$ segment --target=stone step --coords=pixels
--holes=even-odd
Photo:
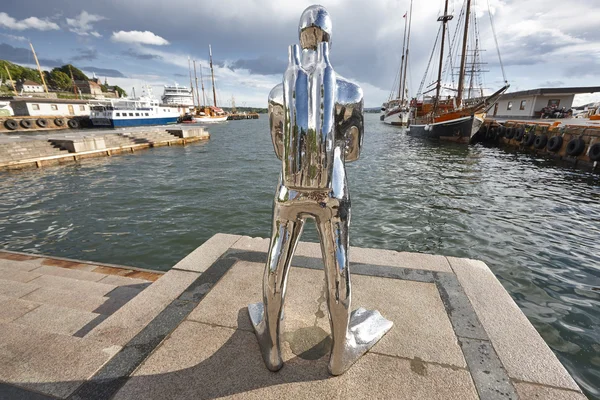
[[[77,292],[86,293],[90,295],[103,296],[116,288],[116,285],[112,285],[101,283],[63,277],[59,276],[41,275],[41,276],[23,285],[32,285],[38,287],[44,287]],[[26,288],[21,289],[25,290]]]
[[[47,332],[66,335],[73,335],[99,316],[99,314],[70,308],[46,304],[43,304],[19,318],[12,321],[13,324],[23,325]]]

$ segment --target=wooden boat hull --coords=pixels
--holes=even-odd
[[[411,124],[407,131],[407,135],[418,137],[463,143],[469,143],[471,139],[479,130],[483,122],[483,118],[473,115],[471,116],[455,119],[429,124]]]

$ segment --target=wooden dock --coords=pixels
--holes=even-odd
[[[129,132],[88,134],[83,132],[69,134],[53,133],[48,135],[32,136],[4,137],[0,138],[0,170],[11,170],[60,164],[78,161],[87,158],[101,157],[124,153],[130,153],[147,148],[154,147],[178,145],[209,139],[211,135],[202,128],[172,128],[165,130],[151,130],[145,131],[133,130]]]
[[[238,120],[255,119],[259,119],[259,114],[257,113],[247,113],[245,114],[232,114],[228,115],[227,120]]]

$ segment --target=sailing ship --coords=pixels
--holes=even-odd
[[[209,52],[210,66],[212,82],[212,86],[214,105],[210,106],[206,105],[206,99],[202,71],[202,67],[200,64],[200,69],[202,92],[202,104],[200,101],[198,86],[198,77],[196,71],[196,64],[194,59],[194,71],[196,87],[197,101],[197,106],[192,115],[186,115],[181,121],[185,123],[218,123],[226,121],[228,117],[224,111],[217,106],[216,90],[215,86],[213,62],[212,61],[212,49],[209,44]],[[188,64],[190,72],[190,84],[191,82],[191,67],[188,59]]]
[[[445,49],[445,44],[448,22],[454,18],[448,12],[448,0],[445,0],[444,14],[437,19],[441,24],[441,42],[437,80],[432,84],[433,88],[424,93],[422,89],[429,70],[429,64],[425,73],[419,92],[423,94],[435,91],[435,96],[425,97],[420,101],[416,99],[411,100],[411,105],[415,106],[416,112],[415,118],[411,119],[408,134],[414,136],[469,143],[482,125],[487,111],[494,105],[502,93],[506,91],[509,86],[504,76],[505,85],[490,96],[483,96],[483,86],[479,90],[479,96],[475,96],[474,84],[481,82],[478,75],[482,72],[481,67],[479,41],[477,37],[469,41],[469,34],[476,37],[478,32],[476,15],[471,13],[472,0],[465,0],[464,6],[461,12],[454,37],[457,39],[462,19],[464,23],[464,29],[462,33],[462,50],[458,75],[458,88],[442,86],[442,77],[444,69]],[[452,76],[452,54],[449,54],[448,60],[450,73]],[[471,55],[471,66],[467,72],[467,54]],[[442,90],[452,92],[456,95],[443,95]],[[474,48],[469,49],[468,43],[475,43]],[[465,86],[468,77],[470,79],[469,88]],[[454,43],[449,43],[449,49],[455,48]],[[494,35],[493,22],[490,18]],[[503,75],[504,70],[500,59]]]
[[[412,110],[409,103],[408,91],[406,86],[408,63],[411,24],[412,20],[412,0],[411,1],[410,8],[410,12],[405,13],[403,17],[405,21],[403,43],[401,62],[398,78],[398,88],[397,97],[393,100],[391,95],[387,102],[382,105],[382,110],[381,120],[385,123],[391,125],[404,127],[408,125]]]

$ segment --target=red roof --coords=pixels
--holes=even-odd
[[[36,82],[30,80],[27,80],[23,81],[22,85],[35,86],[42,86],[42,85]]]

